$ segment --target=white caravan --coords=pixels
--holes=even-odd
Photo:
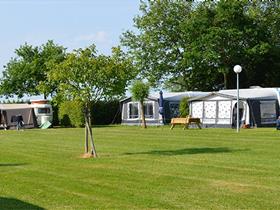
[[[53,110],[51,105],[49,103],[48,105],[48,100],[32,100],[31,102],[31,106],[34,110],[35,116],[36,116],[37,122],[39,126],[43,124],[48,121],[51,123],[53,122]]]

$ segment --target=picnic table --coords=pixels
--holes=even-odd
[[[171,121],[171,129],[170,127],[171,131],[175,126],[176,125],[184,125],[183,129],[188,129],[190,124],[196,124],[200,130],[201,128],[201,123],[200,118],[193,118],[188,116],[184,118],[172,118]]]

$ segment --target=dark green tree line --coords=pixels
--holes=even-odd
[[[122,45],[127,48],[128,55],[134,58],[135,65],[143,77],[147,77],[154,86],[164,83],[169,88],[175,90],[211,90],[234,87],[235,75],[232,70],[234,65],[241,64],[244,70],[241,74],[241,87],[246,87],[251,85],[280,86],[279,80],[274,79],[280,76],[276,70],[279,66],[279,1],[258,1],[236,0],[204,1],[196,2],[181,0],[163,0],[153,1],[141,1],[140,10],[141,14],[135,17],[134,22],[137,32],[127,31],[122,36]]]

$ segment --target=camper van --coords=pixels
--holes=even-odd
[[[49,103],[48,105],[48,100],[32,100],[31,102],[31,106],[34,110],[35,115],[37,120],[37,123],[39,126],[43,124],[48,121],[51,123],[52,123],[53,119],[53,112],[52,107]]]

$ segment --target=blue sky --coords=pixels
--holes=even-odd
[[[133,17],[139,13],[139,8],[140,0],[0,0],[0,73],[4,66],[11,58],[15,56],[14,50],[26,42],[33,45],[40,45],[44,43],[48,40],[53,40],[58,44],[65,46],[70,50],[87,46],[93,43],[96,45],[99,53],[110,54],[111,47],[119,44],[119,37],[125,30],[133,28]]]

